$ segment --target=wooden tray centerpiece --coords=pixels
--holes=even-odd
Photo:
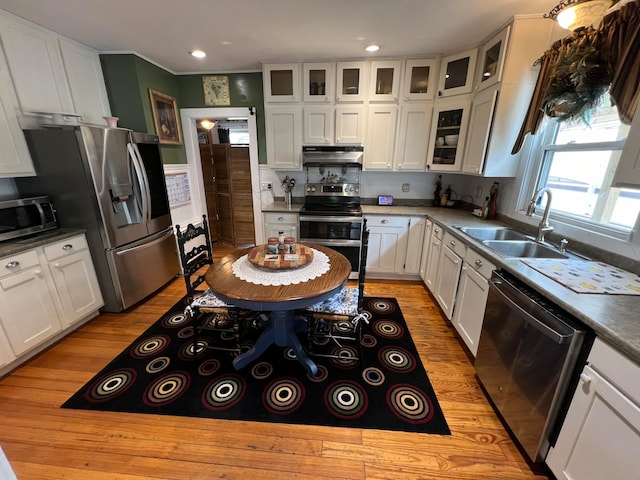
[[[302,244],[295,243],[294,253],[284,253],[274,254],[268,253],[268,245],[260,245],[253,248],[249,251],[247,257],[251,264],[259,268],[270,270],[283,270],[300,268],[310,263],[313,259],[314,254],[312,249]]]

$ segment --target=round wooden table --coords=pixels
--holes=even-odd
[[[310,374],[315,376],[318,371],[317,366],[306,354],[297,336],[295,331],[306,331],[306,323],[302,320],[296,320],[294,310],[312,305],[333,296],[344,286],[351,272],[351,264],[343,255],[329,248],[313,244],[304,244],[324,253],[329,257],[330,269],[324,274],[308,281],[296,284],[277,286],[258,285],[240,279],[233,274],[232,266],[235,261],[250,251],[252,247],[234,252],[215,262],[206,273],[205,280],[213,292],[226,302],[235,306],[252,310],[269,312],[269,323],[252,348],[234,359],[233,364],[236,369],[242,368],[258,358],[270,345],[287,346],[293,348],[298,359]]]

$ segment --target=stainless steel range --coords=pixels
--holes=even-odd
[[[306,173],[305,203],[300,212],[300,241],[314,243],[327,246],[342,253],[352,264],[352,274],[350,278],[356,278],[359,267],[362,238],[362,225],[363,217],[360,202],[360,185],[359,180],[362,167],[363,146],[304,146],[303,151],[303,160]]]

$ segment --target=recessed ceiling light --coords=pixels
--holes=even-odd
[[[231,42],[229,41],[221,41],[220,44],[226,46],[231,45]]]
[[[365,49],[366,51],[371,53],[379,51],[382,48],[381,45],[377,44],[372,44],[365,47]]]
[[[206,57],[206,53],[204,51],[197,49],[190,52],[188,53],[194,57],[199,58],[204,58]]]

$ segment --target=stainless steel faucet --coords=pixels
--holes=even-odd
[[[548,188],[541,188],[535,192],[527,207],[526,214],[528,216],[532,216],[535,212],[535,204],[541,194],[546,192],[547,196],[547,201],[543,215],[538,227],[538,230],[535,241],[540,242],[545,242],[545,235],[553,231],[553,227],[549,225],[548,220],[552,198],[552,191]]]

